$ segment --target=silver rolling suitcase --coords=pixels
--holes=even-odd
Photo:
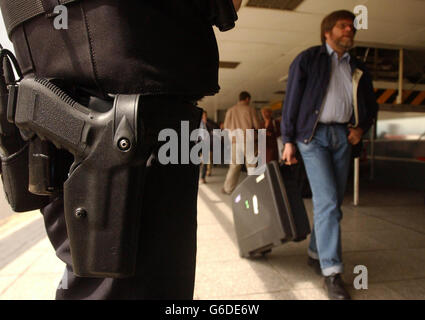
[[[249,257],[270,252],[272,248],[288,241],[303,241],[311,231],[309,221],[301,194],[301,189],[294,175],[294,167],[281,166],[275,161],[268,163],[265,172],[260,175],[249,176],[232,192],[232,204],[234,223],[241,257]]]

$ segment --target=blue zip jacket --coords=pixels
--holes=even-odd
[[[331,58],[327,52],[326,45],[312,47],[304,51],[297,56],[290,66],[286,95],[283,106],[281,127],[283,143],[291,142],[293,143],[298,142],[309,143],[313,137],[316,129],[324,98],[326,94],[330,79],[331,71]],[[351,56],[350,60],[350,64],[353,77],[353,115],[350,121],[352,127],[359,127],[363,129],[364,133],[368,131],[377,115],[378,108],[371,78],[365,66],[355,57]]]

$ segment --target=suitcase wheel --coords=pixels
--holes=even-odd
[[[272,252],[272,249],[267,249],[269,250],[262,251],[261,254],[262,256],[266,256],[264,255],[268,254]]]
[[[256,258],[265,257],[265,255],[272,252],[272,249],[266,249],[268,250],[254,252],[252,253],[247,254],[249,255],[245,255],[242,257],[249,258]]]

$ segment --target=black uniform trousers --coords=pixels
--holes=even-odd
[[[59,193],[42,211],[48,236],[59,258],[66,263],[65,273],[56,293],[56,299],[146,299],[150,300],[169,299],[192,299],[194,287],[196,255],[197,201],[199,166],[192,164],[161,164],[157,158],[159,147],[166,142],[158,142],[158,133],[165,128],[175,129],[180,139],[181,121],[189,121],[191,130],[198,128],[201,120],[202,110],[183,97],[141,97],[139,126],[140,130],[139,143],[148,144],[153,151],[144,170],[143,185],[140,195],[142,202],[136,273],[134,277],[122,279],[76,277],[72,271],[72,261],[64,216],[63,195]],[[90,196],[90,190],[86,191]]]

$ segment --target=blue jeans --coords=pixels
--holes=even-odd
[[[304,161],[313,196],[314,220],[308,253],[311,258],[320,260],[321,269],[324,276],[328,276],[337,273],[342,273],[343,269],[341,243],[341,235],[340,222],[342,215],[341,207],[343,200],[347,182],[351,158],[351,146],[347,140],[347,136],[349,131],[346,125],[334,124],[336,125],[328,125],[318,124],[315,134],[311,142],[307,144],[298,142],[297,145]]]

